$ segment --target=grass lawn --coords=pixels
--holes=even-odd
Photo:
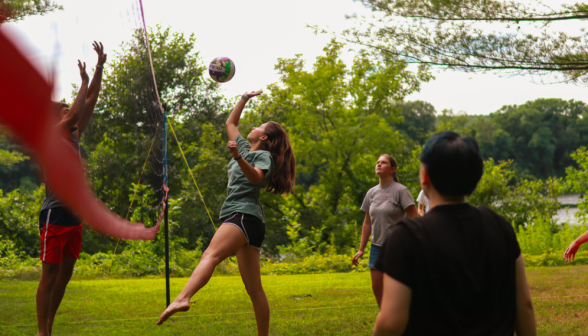
[[[165,306],[165,279],[96,280],[92,281],[71,281],[57,317],[53,335],[256,335],[255,322],[250,302],[239,277],[214,277],[204,289],[194,297],[196,301],[189,312],[178,314],[162,326],[156,326],[155,322]],[[263,281],[272,311],[271,333],[275,335],[369,335],[377,312],[377,307],[371,293],[369,273],[351,273],[346,274],[293,275],[285,276],[263,276]],[[533,268],[527,271],[535,307],[540,335],[588,335],[588,290],[588,266]],[[0,286],[0,335],[34,335],[36,331],[35,294],[38,282],[13,281],[1,281]],[[172,300],[188,279],[172,279]]]

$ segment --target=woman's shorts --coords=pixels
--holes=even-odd
[[[371,269],[376,269],[375,265],[381,250],[381,246],[375,245],[376,244],[371,244],[370,253],[368,264],[368,268]]]
[[[237,226],[242,232],[246,240],[246,245],[250,245],[260,250],[265,236],[265,225],[262,220],[255,216],[247,214],[236,212],[226,218],[222,219],[222,224],[231,224]]]

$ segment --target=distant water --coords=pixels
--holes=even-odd
[[[558,211],[554,218],[556,219],[557,223],[567,223],[573,225],[578,225],[578,220],[575,216],[575,214],[578,210],[577,205],[580,199],[581,194],[565,194],[558,197],[558,201],[562,204],[562,208]]]

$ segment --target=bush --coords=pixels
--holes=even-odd
[[[588,225],[575,225],[575,226],[564,224],[559,227],[554,227],[549,221],[538,219],[535,223],[526,227],[520,226],[516,227],[515,229],[522,252],[529,255],[539,255],[555,253],[563,253],[570,243],[583,233],[588,230]]]
[[[574,261],[570,262],[566,262],[563,258],[563,251],[559,253],[546,253],[539,255],[531,255],[523,254],[525,262],[525,266],[528,267],[556,266],[567,266],[584,265],[588,265],[588,251],[582,251],[577,253]]]

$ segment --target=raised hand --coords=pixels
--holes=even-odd
[[[93,49],[95,50],[98,55],[98,59],[97,66],[99,67],[103,67],[103,66],[107,60],[107,54],[104,53],[104,48],[102,43],[94,41],[92,45],[93,45]]]
[[[82,63],[79,59],[78,61],[78,66],[80,71],[80,75],[82,79],[82,81],[88,82],[89,81],[89,77],[86,71],[86,63],[84,62],[82,66]]]
[[[246,92],[242,95],[245,96],[249,99],[253,97],[257,96],[263,93],[263,91],[262,90],[256,91]]]

